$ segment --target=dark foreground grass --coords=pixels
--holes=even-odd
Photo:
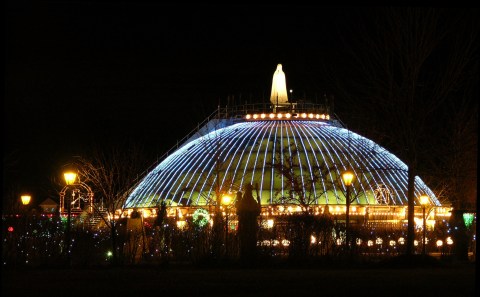
[[[447,296],[452,297],[475,296],[475,264],[468,263],[443,267],[409,267],[327,268],[271,268],[267,269],[217,268],[192,268],[180,267],[158,268],[152,267],[81,269],[32,269],[28,270],[10,269],[2,271],[2,297],[17,296],[155,296],[321,296],[400,296],[404,297],[421,296]]]

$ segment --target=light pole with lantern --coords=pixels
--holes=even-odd
[[[354,175],[352,171],[348,170],[342,174],[342,178],[345,186],[346,188],[346,232],[345,230],[346,236],[346,244],[348,250],[350,246],[350,242],[349,225],[349,219],[350,199],[350,189],[353,181]]]
[[[69,264],[70,257],[70,253],[71,231],[71,204],[73,200],[74,202],[75,191],[72,191],[72,199],[69,198],[67,204],[68,202],[67,209],[67,220],[66,237],[64,250],[66,251],[68,264]],[[64,178],[67,186],[71,186],[74,185],[76,180],[77,174],[73,172],[65,172],[64,174]]]
[[[23,264],[27,263],[27,255],[26,248],[27,250],[26,238],[28,233],[27,231],[28,223],[27,219],[28,211],[28,206],[31,200],[31,196],[27,194],[23,194],[25,195],[21,195],[21,202],[23,206],[23,217],[24,223],[23,221],[24,228],[23,233],[23,246],[24,262]]]
[[[228,227],[229,229],[228,223],[228,219],[229,215],[228,208],[232,200],[231,196],[227,194],[224,194],[222,197],[221,202],[225,209],[226,224],[225,225],[225,254],[227,258],[228,256]]]
[[[429,203],[429,197],[426,195],[424,194],[420,196],[420,204],[422,205],[423,217],[423,236],[422,255],[425,256],[426,254],[426,207]]]

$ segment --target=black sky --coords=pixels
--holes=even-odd
[[[257,102],[269,100],[272,76],[277,64],[281,63],[286,74],[288,88],[292,88],[294,93],[316,98],[330,91],[322,72],[324,61],[343,63],[340,38],[349,38],[348,33],[339,29],[354,16],[368,12],[368,8],[316,6],[240,6],[220,7],[208,5],[179,5],[150,2],[100,2],[8,1],[5,7],[5,38],[4,167],[4,181],[17,183],[21,189],[36,192],[60,172],[62,166],[74,155],[80,155],[93,144],[106,140],[131,139],[146,147],[153,157],[162,155],[216,109],[218,104],[225,105],[228,97],[235,96],[236,100]],[[341,98],[335,100],[335,110],[342,109]]]
[[[253,7],[240,6],[228,8],[202,5],[184,6],[152,3],[104,2],[41,2],[37,3],[10,1],[6,6],[6,78],[4,131],[6,176],[15,175],[20,183],[28,185],[48,181],[71,156],[81,154],[85,148],[101,139],[131,138],[147,147],[156,155],[160,156],[215,110],[218,104],[226,104],[227,97],[234,96],[238,100],[268,101],[271,79],[277,64],[282,63],[287,76],[287,86],[299,92],[319,96],[324,90],[323,80],[317,73],[321,62],[335,45],[335,22],[343,9],[332,7]]]

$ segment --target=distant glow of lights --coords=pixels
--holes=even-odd
[[[263,113],[259,116],[263,119],[267,118],[266,117],[266,114]]]
[[[378,246],[379,245],[383,244],[383,239],[379,237],[377,238],[376,238],[375,242]]]
[[[447,245],[452,245],[453,243],[453,241],[451,237],[447,237],[446,240]]]
[[[371,246],[375,245],[374,244],[373,240],[368,240],[367,242],[367,246],[371,247]]]
[[[112,257],[113,255],[112,251],[107,251],[106,255],[107,255],[108,258]]]
[[[463,217],[464,223],[467,228],[470,228],[472,226],[474,219],[474,214],[472,213],[463,213]]]
[[[438,247],[444,246],[443,245],[443,241],[442,240],[437,240],[436,245]]]
[[[396,245],[396,241],[394,240],[390,240],[389,243],[390,246],[395,246]]]
[[[419,244],[418,240],[414,240],[414,246],[418,246]]]
[[[8,227],[8,232],[13,232],[14,230],[15,229],[11,226]]]
[[[398,242],[400,245],[404,245],[405,243],[405,239],[402,237],[401,236],[398,240]]]

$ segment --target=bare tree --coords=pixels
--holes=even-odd
[[[472,10],[445,10],[430,8],[380,8],[369,11],[368,18],[356,20],[349,40],[345,40],[346,56],[352,59],[344,61],[349,70],[341,74],[342,80],[335,74],[331,76],[334,88],[339,96],[347,101],[356,114],[349,117],[354,126],[357,119],[359,127],[365,127],[366,134],[383,143],[408,165],[408,210],[407,255],[413,254],[414,228],[414,180],[424,160],[431,158],[430,142],[438,140],[438,110],[451,96],[462,82],[472,78],[467,75],[472,69],[472,60],[477,49],[475,40],[478,33],[478,19]],[[332,67],[329,74],[336,72]]]
[[[276,175],[281,178],[285,178],[286,195],[282,194],[282,190],[278,189],[275,194],[277,201],[281,204],[296,204],[300,206],[304,214],[308,214],[312,212],[311,205],[316,204],[320,197],[332,189],[332,184],[328,185],[328,180],[324,178],[334,169],[324,162],[317,166],[313,166],[311,171],[305,165],[300,163],[300,158],[298,148],[293,141],[288,144],[288,149],[277,150],[273,156],[271,161],[265,164],[274,169]],[[320,188],[319,184],[323,181],[328,186]],[[278,148],[282,147],[279,142],[276,146]],[[302,174],[302,172],[307,172],[311,174]]]
[[[142,148],[136,144],[128,143],[125,144],[121,143],[102,147],[98,146],[92,148],[89,154],[84,157],[76,157],[74,163],[83,182],[90,185],[95,194],[97,203],[94,203],[94,209],[95,213],[100,215],[105,225],[110,231],[111,244],[113,255],[113,263],[117,264],[120,254],[121,248],[119,245],[118,238],[119,217],[123,215],[126,199],[133,189],[138,174],[145,170],[147,164],[145,160],[145,155]]]

